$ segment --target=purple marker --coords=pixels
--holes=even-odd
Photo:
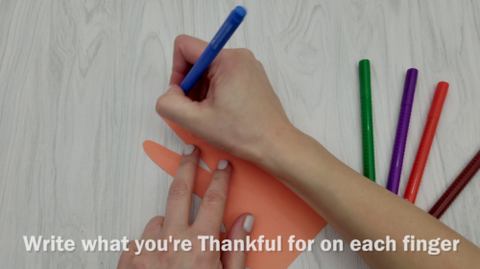
[[[407,71],[401,106],[394,147],[392,157],[387,186],[387,189],[396,194],[398,194],[398,190],[402,168],[405,148],[407,139],[409,124],[414,97],[418,73],[418,69],[412,68]]]

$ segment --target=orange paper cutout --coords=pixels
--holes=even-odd
[[[295,235],[296,240],[301,239],[305,240],[312,239],[321,231],[326,224],[325,220],[314,211],[310,206],[284,185],[272,176],[253,164],[213,147],[181,127],[165,119],[168,124],[185,143],[197,146],[201,151],[201,158],[213,172],[221,159],[227,159],[231,164],[233,169],[231,177],[229,194],[223,221],[228,231],[238,216],[248,211],[255,217],[254,227],[250,235],[251,240],[258,239],[259,235],[264,235],[266,239],[277,241],[277,236],[282,236],[282,251],[266,252],[264,242],[262,251],[249,251],[246,267],[254,269],[267,268],[287,268],[300,255],[299,251],[289,251],[288,239],[291,235]],[[145,141],[143,145],[146,152],[151,159],[164,170],[172,176],[174,176],[180,162],[180,155],[152,141]],[[209,185],[212,174],[199,166],[194,188],[194,192],[202,198]]]

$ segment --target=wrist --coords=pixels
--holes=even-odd
[[[302,141],[304,141],[311,138],[290,124],[276,129],[263,139],[262,146],[256,151],[252,160],[256,165],[275,176],[281,175],[285,164],[288,160],[289,157],[294,157],[302,153]]]
[[[278,132],[266,143],[261,154],[254,162],[254,163],[286,184],[293,187],[294,186],[300,187],[300,185],[310,185],[310,181],[314,179],[318,183],[329,176],[328,174],[333,172],[333,170],[343,169],[342,163],[329,152],[317,141],[311,137],[297,129],[292,124],[291,128],[286,128],[280,132]]]

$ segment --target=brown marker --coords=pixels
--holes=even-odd
[[[428,213],[439,219],[464,188],[470,181],[476,173],[480,168],[480,150],[477,153],[460,174],[436,203]]]

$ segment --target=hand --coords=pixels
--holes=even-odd
[[[221,255],[220,251],[209,251],[209,244],[207,240],[207,251],[201,251],[201,242],[198,238],[199,235],[214,236],[215,239],[219,239],[223,216],[228,193],[229,179],[232,167],[226,160],[220,161],[217,169],[213,174],[210,185],[204,196],[196,220],[192,225],[188,222],[191,206],[192,192],[200,154],[199,150],[194,145],[187,145],[184,150],[180,165],[170,188],[167,203],[165,217],[161,216],[153,217],[146,226],[141,239],[145,241],[151,239],[155,241],[166,239],[170,236],[174,239],[189,239],[192,243],[191,251],[173,251],[173,244],[169,244],[168,251],[147,251],[144,247],[139,255],[134,255],[137,251],[136,244],[131,241],[128,246],[130,250],[122,253],[117,269],[130,269],[135,268],[150,269],[175,269],[200,268],[217,269],[221,268],[234,269],[245,269],[247,253],[243,251],[237,251],[225,252]],[[231,240],[240,239],[245,240],[252,228],[254,218],[249,214],[242,214],[234,223],[227,238]]]
[[[167,93],[160,97],[157,102],[156,109],[161,116],[178,124],[210,144],[244,159],[256,162],[261,159],[277,144],[279,136],[285,136],[296,131],[288,119],[279,100],[272,87],[261,63],[257,61],[251,52],[245,49],[223,49],[187,97],[179,86],[191,67],[198,59],[208,44],[198,39],[187,36],[178,36],[175,42],[174,49],[173,69],[170,81],[171,86]]]

